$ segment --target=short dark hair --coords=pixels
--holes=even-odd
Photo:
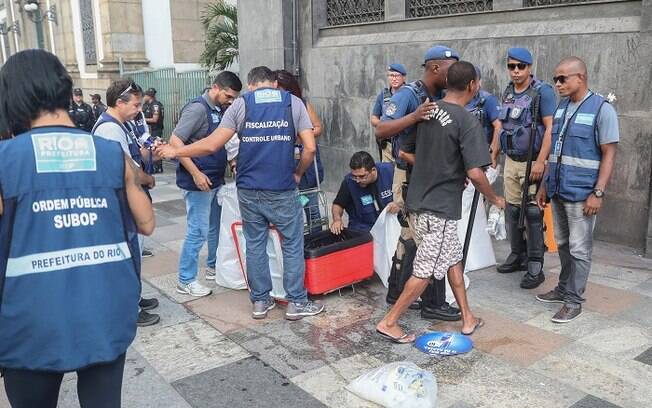
[[[274,72],[276,79],[278,82],[278,86],[289,92],[293,95],[301,99],[303,99],[301,88],[299,82],[296,77],[288,71],[284,70],[276,70]]]
[[[371,171],[375,166],[375,162],[372,156],[368,152],[364,151],[359,151],[354,153],[350,160],[349,166],[353,170],[357,169],[364,168],[368,171]]]
[[[72,94],[72,79],[59,59],[54,55],[46,51],[38,49],[29,49],[14,54],[7,60],[0,71],[0,117],[2,133],[17,135],[30,129],[32,121],[39,117],[42,111],[53,112],[57,110],[68,110]]]
[[[239,78],[235,73],[228,71],[223,71],[215,77],[213,81],[213,85],[217,85],[221,89],[230,89],[237,92],[240,92],[242,88],[242,84]]]
[[[477,80],[477,75],[474,65],[467,61],[459,61],[449,67],[447,75],[447,88],[452,90],[461,91],[465,91],[472,80]]]
[[[276,76],[272,70],[266,66],[259,66],[251,69],[248,74],[247,81],[249,85],[253,85],[262,82],[268,81],[272,81],[276,80]]]
[[[106,94],[107,104],[110,107],[115,107],[118,100],[122,100],[125,102],[130,102],[132,95],[142,96],[143,92],[142,88],[131,79],[124,79],[118,80],[112,83],[107,90]]]

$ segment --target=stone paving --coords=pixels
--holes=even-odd
[[[439,408],[488,407],[549,407],[553,408],[652,407],[652,260],[641,258],[631,249],[597,242],[584,313],[568,325],[555,325],[549,320],[559,306],[535,302],[534,294],[553,288],[560,268],[556,253],[546,255],[547,278],[542,288],[528,291],[518,288],[520,274],[500,275],[493,268],[472,272],[469,298],[475,313],[488,323],[474,335],[475,349],[466,355],[442,358],[429,357],[411,346],[393,345],[375,335],[375,324],[386,311],[383,286],[377,278],[357,285],[354,291],[348,289],[317,298],[328,306],[325,314],[293,323],[283,319],[283,307],[276,307],[265,321],[251,320],[248,293],[214,286],[213,295],[198,300],[175,293],[178,257],[185,230],[185,208],[179,191],[174,184],[174,172],[157,176],[158,185],[153,192],[157,217],[157,230],[145,243],[156,255],[143,261],[143,294],[159,298],[161,323],[141,330],[127,354],[123,392],[123,407],[325,407],[351,408],[376,407],[343,389],[358,374],[392,361],[409,360],[434,373],[439,384]],[[428,322],[411,310],[403,321],[409,330],[460,330],[459,324]],[[59,407],[78,407],[74,374],[65,376]],[[504,242],[494,243],[497,259],[503,259],[508,249]],[[0,408],[9,407],[3,389],[0,393]]]

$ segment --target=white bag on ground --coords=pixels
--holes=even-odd
[[[373,237],[374,270],[381,280],[384,286],[388,288],[388,280],[392,265],[392,259],[396,251],[401,231],[401,227],[396,214],[389,214],[386,207],[376,221],[370,232]]]
[[[437,381],[431,372],[421,369],[412,362],[395,362],[375,369],[357,378],[345,388],[362,398],[388,408],[436,408],[437,396]]]
[[[246,289],[246,284],[240,266],[236,247],[231,230],[231,225],[235,222],[241,220],[237,195],[237,189],[234,182],[230,182],[221,187],[217,194],[217,199],[222,208],[221,215],[219,235],[219,242],[217,251],[216,274],[216,283],[221,286],[233,289]]]

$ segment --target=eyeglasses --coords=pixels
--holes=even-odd
[[[372,172],[367,172],[366,174],[362,175],[357,175],[351,174],[351,178],[354,180],[361,181],[366,179],[371,173]]]
[[[398,78],[402,77],[402,74],[398,73],[389,73],[387,76],[390,78],[395,79],[393,78]]]
[[[529,65],[525,63],[508,63],[507,66],[508,70],[512,71],[516,69],[517,67],[519,70],[523,70]]]
[[[574,74],[563,75],[555,76],[551,79],[553,79],[553,84],[555,84],[558,82],[562,84],[563,84],[572,76],[578,76],[581,74],[577,73],[572,73]]]

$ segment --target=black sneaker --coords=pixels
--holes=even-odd
[[[142,257],[144,258],[153,257],[154,255],[152,251],[147,249],[143,249],[142,253]]]
[[[573,320],[579,316],[582,312],[581,305],[577,305],[577,307],[570,307],[565,305],[552,317],[551,321],[555,323],[567,323]]]
[[[434,319],[446,321],[457,321],[461,320],[460,310],[447,304],[439,307],[429,307],[422,304],[421,310],[421,314],[422,318],[427,319]]]
[[[147,298],[141,298],[139,305],[140,309],[146,311],[154,309],[160,304],[156,298],[145,299]]]
[[[153,325],[159,323],[161,317],[157,314],[151,314],[146,311],[142,310],[141,310],[138,315],[138,319],[137,324],[138,327],[144,327]]]
[[[563,297],[562,299],[557,293],[554,289],[544,294],[540,294],[536,296],[536,300],[537,300],[544,303],[564,303]]]
[[[537,287],[546,280],[543,272],[539,272],[536,276],[533,276],[528,273],[525,274],[520,283],[520,287],[524,289],[533,289]]]

